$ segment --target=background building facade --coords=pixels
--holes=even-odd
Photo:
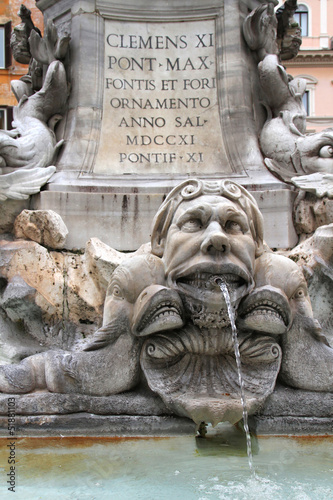
[[[308,115],[307,122],[307,132],[318,132],[329,127],[333,127],[333,0],[308,0],[305,2],[298,2],[298,8],[295,15],[295,20],[300,24],[302,31],[302,45],[297,57],[289,61],[285,61],[285,65],[289,74],[294,77],[299,76],[307,80],[307,88],[303,100]]]
[[[13,57],[10,47],[10,38],[13,27],[21,23],[21,19],[18,15],[21,3],[31,10],[34,24],[42,31],[43,23],[43,14],[36,8],[34,0],[7,0],[1,0],[0,3],[0,129],[9,129],[12,119],[12,107],[17,104],[16,98],[12,92],[10,84],[12,80],[18,80],[28,72],[28,65],[19,64]]]

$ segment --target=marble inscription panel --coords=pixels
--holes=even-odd
[[[227,166],[221,131],[217,93],[216,49],[214,20],[160,23],[152,22],[129,22],[105,20],[105,50],[103,118],[99,150],[94,170],[98,174],[114,175],[135,173],[143,175],[158,174],[208,174],[221,173],[221,164],[226,175],[232,170]]]

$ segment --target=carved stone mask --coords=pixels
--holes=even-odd
[[[262,242],[262,232],[260,215],[252,197],[239,186],[229,181],[214,182],[186,181],[171,193],[156,218],[152,241],[152,251],[161,256],[164,263],[168,286],[178,291],[182,297],[186,308],[194,323],[201,327],[214,327],[229,323],[225,304],[218,283],[219,279],[225,281],[229,289],[233,306],[237,307],[239,301],[253,288],[253,277],[254,261]]]

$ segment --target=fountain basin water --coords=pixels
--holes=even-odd
[[[262,499],[273,498],[277,500],[326,500],[333,497],[333,437],[260,437],[252,440],[256,477],[252,478],[248,467],[245,438],[242,432],[229,424],[221,424],[214,430],[209,428],[206,440],[189,436],[166,438],[19,438],[16,443],[17,454],[15,499],[72,499],[103,499],[121,500],[133,498],[147,500],[181,498],[185,500],[232,499]],[[11,498],[6,486],[8,439],[0,439],[1,482],[0,487],[1,498]]]

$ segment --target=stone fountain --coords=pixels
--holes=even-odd
[[[59,1],[37,0],[46,20],[44,38],[32,28],[29,38],[30,61],[28,75],[12,85],[18,101],[11,132],[0,131],[0,192],[3,208],[0,269],[1,311],[0,421],[6,423],[8,397],[14,397],[18,432],[24,435],[58,434],[158,434],[192,431],[202,423],[239,422],[242,418],[241,388],[227,303],[220,289],[221,281],[227,287],[236,322],[242,373],[242,385],[253,431],[264,433],[331,433],[333,392],[332,270],[333,230],[331,212],[333,157],[333,130],[307,135],[303,105],[304,81],[290,78],[281,61],[295,56],[301,41],[292,17],[296,4],[290,0],[275,14],[276,1],[211,0],[203,6],[196,0],[184,5],[176,0],[151,2],[126,0],[121,6],[113,0]],[[14,47],[24,29],[18,26],[12,40]]]

